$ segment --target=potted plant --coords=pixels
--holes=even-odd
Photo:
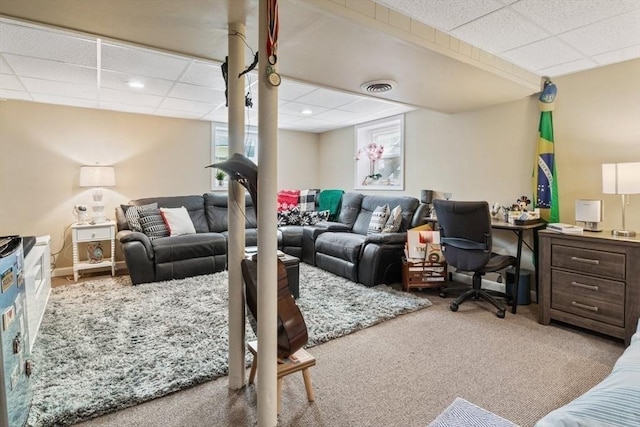
[[[219,186],[222,186],[224,181],[225,175],[226,177],[225,173],[219,170],[218,170],[215,175],[215,177]]]

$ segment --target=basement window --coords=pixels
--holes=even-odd
[[[212,129],[211,164],[226,160],[229,156],[229,138],[228,125],[225,123],[212,123]],[[244,156],[257,164],[258,162],[258,132],[256,127],[252,126],[248,126],[245,131]],[[219,170],[216,168],[211,168],[211,181],[210,185],[212,190],[227,190],[226,179],[223,186],[219,185],[215,175]]]

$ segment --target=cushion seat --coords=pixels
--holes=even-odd
[[[194,258],[207,257],[226,254],[226,238],[220,233],[199,233],[193,234],[159,238],[152,241],[152,245],[154,249],[156,264],[190,259]]]

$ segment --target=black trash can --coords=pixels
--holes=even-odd
[[[528,305],[531,303],[530,296],[530,287],[531,277],[532,271],[524,269],[520,268],[520,278],[518,286],[517,305]],[[513,286],[515,282],[515,275],[516,273],[515,268],[509,267],[506,271],[506,293],[510,295],[513,291]]]

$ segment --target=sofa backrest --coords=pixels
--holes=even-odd
[[[208,224],[208,229],[213,232],[219,232],[228,231],[228,223],[229,205],[228,194],[225,192],[204,193],[204,204],[206,212],[206,220]],[[248,192],[245,196],[245,228],[257,228],[257,222],[255,208]]]
[[[357,217],[360,211],[363,195],[359,193],[347,192],[342,195],[340,210],[338,217],[336,221],[347,225],[350,229],[354,226]]]
[[[404,232],[411,226],[414,215],[420,203],[418,199],[410,196],[392,196],[364,195],[362,199],[361,207],[352,230],[355,233],[366,235],[369,227],[373,211],[379,206],[387,204],[391,210],[397,206],[401,206],[403,220],[399,231]]]
[[[145,205],[156,202],[159,208],[178,208],[184,206],[187,210],[197,233],[208,232],[209,230],[205,215],[204,198],[200,195],[189,195],[185,196],[177,196],[155,197],[144,198],[130,201],[130,205]],[[124,230],[129,229],[126,219],[122,213],[122,209],[119,206],[116,210],[116,215],[118,230]]]

